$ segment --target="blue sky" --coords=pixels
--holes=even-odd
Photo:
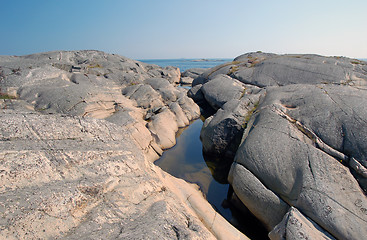
[[[137,59],[192,58],[233,58],[243,53],[258,50],[277,53],[314,53],[324,55],[333,55],[360,58],[367,58],[367,0],[264,0],[260,1],[234,0],[173,0],[169,1],[165,0],[103,0],[0,0],[0,55],[22,55],[39,52],[58,50],[96,49]]]

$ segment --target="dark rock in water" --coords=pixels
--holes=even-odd
[[[205,152],[215,154],[236,154],[228,179],[232,185],[235,193],[251,212],[262,221],[269,230],[273,229],[271,237],[275,239],[281,239],[285,236],[296,239],[301,233],[305,236],[319,238],[360,239],[367,235],[366,221],[367,197],[367,141],[367,117],[365,107],[367,103],[367,80],[366,63],[358,60],[341,57],[326,57],[315,55],[280,55],[261,53],[249,53],[237,57],[234,61],[208,70],[194,80],[195,92],[201,92],[207,104],[218,110],[216,114],[206,120],[201,135]],[[237,137],[233,137],[235,133],[242,134],[242,139],[238,149],[228,148]],[[303,227],[292,225],[295,221],[301,222]],[[242,102],[245,98],[251,103],[247,106]],[[248,100],[257,96],[256,100]],[[285,214],[291,206],[290,212]]]
[[[261,94],[251,95],[249,94],[239,100],[235,99],[231,100],[226,103],[212,116],[206,119],[200,135],[203,145],[203,151],[206,153],[216,155],[225,155],[230,158],[233,158],[236,152],[242,137],[244,126],[250,117],[260,100]]]

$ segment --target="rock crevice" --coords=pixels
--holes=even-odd
[[[215,211],[205,199],[195,186],[168,175],[152,163],[162,154],[162,149],[172,147],[175,142],[175,131],[200,115],[200,109],[186,94],[186,89],[176,87],[180,81],[179,69],[172,67],[163,68],[139,62],[120,56],[97,51],[59,51],[23,56],[0,56],[0,180],[0,239],[7,239],[115,239],[119,238],[134,239],[223,239],[229,236],[233,239],[248,239],[219,216],[211,218]]]
[[[196,101],[199,91],[204,95],[201,99],[218,111],[214,115],[207,119],[202,131],[203,152],[218,154],[218,149],[222,149],[220,154],[235,157],[227,179],[233,187],[234,193],[251,212],[262,221],[269,231],[270,239],[299,239],[300,237],[334,239],[360,239],[367,234],[365,226],[367,219],[366,211],[367,201],[366,194],[367,188],[366,167],[367,147],[367,116],[364,107],[367,103],[367,76],[363,69],[367,63],[339,57],[326,57],[315,55],[279,55],[263,53],[249,53],[237,57],[233,62],[208,70],[193,81],[194,89],[190,94]],[[255,97],[262,99],[253,111],[238,102]],[[234,91],[231,82],[243,82],[246,90],[239,98]],[[235,149],[222,148],[233,142],[233,131],[239,132],[242,137]],[[254,108],[255,101],[251,101],[250,108]],[[218,79],[223,79],[222,84],[217,84]],[[247,91],[250,85],[253,91]]]

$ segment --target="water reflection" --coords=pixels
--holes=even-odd
[[[167,172],[176,177],[198,185],[208,201],[217,211],[233,225],[252,239],[267,239],[267,235],[265,230],[251,214],[245,214],[234,208],[232,204],[227,201],[227,194],[229,189],[229,185],[227,181],[227,176],[232,162],[219,157],[215,158],[202,153],[202,144],[200,140],[200,133],[204,119],[198,119],[192,123],[189,127],[181,129],[177,135],[177,144],[172,148],[165,151],[160,159],[154,163]]]
[[[223,208],[222,203],[226,196],[229,186],[227,182],[227,173],[224,173],[225,169],[217,167],[216,160],[211,160],[207,155],[205,158],[210,160],[204,161],[204,156],[202,152],[202,145],[200,139],[200,133],[203,123],[203,119],[198,119],[185,129],[183,129],[178,133],[177,144],[172,148],[164,152],[161,158],[154,163],[159,166],[164,170],[176,177],[184,179],[189,182],[198,184],[201,190],[209,201],[218,212],[228,220],[232,218],[231,210],[227,208]]]

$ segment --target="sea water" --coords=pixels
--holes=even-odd
[[[149,64],[154,64],[162,67],[171,66],[177,67],[180,68],[181,72],[183,72],[188,69],[193,68],[211,68],[218,65],[228,62],[232,61],[233,59],[216,58],[214,59],[158,59],[138,60]]]
[[[229,169],[229,165],[223,167],[218,164],[218,159],[214,159],[203,154],[202,145],[200,138],[200,133],[204,119],[200,118],[192,122],[189,127],[180,128],[176,136],[177,141],[175,146],[165,151],[161,157],[154,163],[165,171],[176,177],[183,179],[189,182],[197,184],[208,201],[218,213],[224,217],[233,225],[252,239],[267,239],[266,232],[256,219],[252,216],[242,217],[239,212],[228,204],[227,199],[227,194],[229,187],[227,180],[227,174]],[[190,68],[210,68],[231,61],[230,59],[210,59],[206,60],[172,59],[170,60],[143,60],[144,62],[158,65],[162,67],[169,66],[179,67],[182,72]]]
[[[208,200],[218,212],[228,220],[231,220],[231,214],[229,209],[223,208],[221,203],[226,197],[228,189],[228,183],[218,181],[212,176],[212,172],[204,158],[202,150],[202,144],[200,138],[200,133],[203,123],[203,119],[198,119],[185,128],[180,129],[177,135],[177,144],[172,148],[165,151],[160,159],[154,163],[174,176],[199,185],[201,190]],[[230,59],[160,59],[158,60],[139,60],[146,63],[155,64],[162,67],[171,66],[178,67],[182,72],[191,68],[211,68],[232,60]]]

